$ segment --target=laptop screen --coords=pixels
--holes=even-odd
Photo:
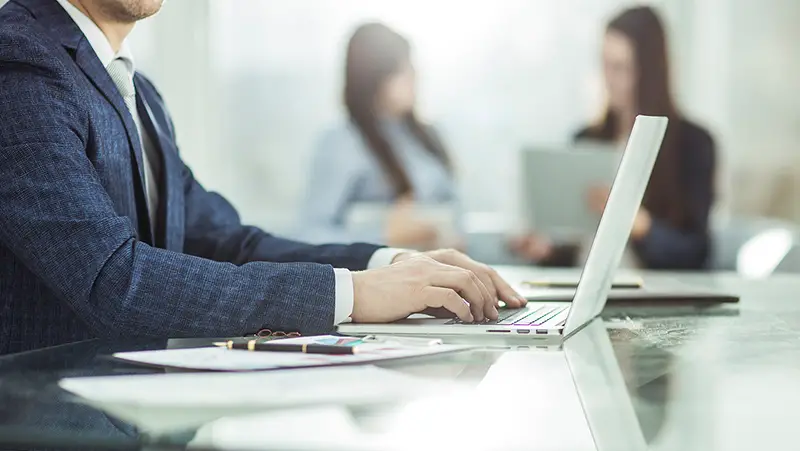
[[[600,314],[606,302],[617,269],[623,256],[636,215],[640,206],[667,127],[668,119],[664,117],[637,116],[611,189],[606,207],[600,221],[578,284],[569,316],[565,325],[564,335],[569,335]]]

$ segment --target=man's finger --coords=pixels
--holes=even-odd
[[[497,287],[494,281],[491,276],[492,270],[488,267],[479,263],[474,262],[476,268],[472,270],[479,278],[486,288],[490,295],[491,299],[496,307],[497,302],[500,297]]]
[[[485,302],[483,312],[486,318],[493,320],[497,320],[497,313],[498,299],[496,290],[492,281],[488,274],[489,268],[473,260],[467,256],[459,252],[455,252],[449,259],[449,265],[464,269],[471,271],[477,279],[475,282],[483,293]]]
[[[486,302],[485,288],[483,292],[479,286],[480,280],[470,271],[452,266],[442,264],[430,273],[430,285],[437,287],[448,288],[457,292],[464,299],[468,302],[473,315],[476,321],[483,321],[485,317],[484,310],[484,305]]]
[[[485,302],[484,301],[483,311],[485,318],[492,320],[496,320],[498,316],[497,306],[498,308],[498,302],[495,290],[490,277],[488,275],[487,271],[481,268],[475,267],[477,268],[471,272],[477,280],[475,282],[483,293]],[[486,285],[488,281],[490,285]]]
[[[483,319],[479,319],[480,322],[484,319],[491,320],[496,320],[498,317],[496,297],[491,294],[476,272],[466,267],[461,267],[460,269],[467,272],[471,278],[473,283],[480,291],[483,302],[477,314],[475,313],[475,309],[479,309],[477,305],[473,310],[473,315]]]
[[[497,320],[498,294],[496,288],[492,279],[489,275],[490,268],[473,260],[466,255],[460,252],[451,250],[442,252],[440,256],[442,263],[472,271],[477,277],[480,283],[476,284],[484,291],[486,301],[484,305],[483,312],[486,318],[493,320]]]
[[[456,316],[456,315],[445,308],[441,307],[437,308],[427,307],[420,313],[432,316],[436,318],[452,318]]]
[[[464,322],[473,322],[474,318],[469,304],[463,299],[459,293],[451,289],[432,286],[422,289],[422,296],[425,303],[428,308],[436,309],[443,308],[451,312]]]
[[[492,279],[497,290],[498,296],[501,300],[505,302],[507,307],[512,308],[521,308],[527,304],[527,300],[515,290],[494,270],[490,269],[489,274]]]

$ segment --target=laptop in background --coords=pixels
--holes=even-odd
[[[620,150],[616,146],[597,144],[586,144],[561,148],[529,147],[521,150],[521,192],[523,219],[527,228],[549,237],[556,242],[573,242],[583,240],[597,229],[600,217],[586,207],[587,194],[591,188],[598,186],[610,186],[613,181],[622,157]],[[554,194],[557,194],[558,201],[554,203]]]

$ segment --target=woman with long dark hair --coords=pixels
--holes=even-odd
[[[637,114],[664,116],[669,118],[668,128],[631,235],[631,248],[639,266],[652,269],[701,269],[705,267],[710,253],[709,216],[714,196],[715,144],[707,131],[685,118],[675,105],[669,78],[668,53],[664,27],[655,10],[649,7],[639,7],[623,11],[608,24],[603,45],[603,70],[609,105],[599,122],[580,131],[575,140],[591,140],[623,145],[627,139]],[[514,244],[518,251],[545,264],[574,263],[575,246],[550,246],[547,240],[531,236]],[[588,207],[599,214],[603,211],[609,187],[597,187],[587,196]]]
[[[456,215],[456,197],[451,163],[442,144],[431,127],[422,124],[415,114],[415,71],[411,61],[411,48],[407,40],[383,24],[371,23],[359,27],[349,41],[345,63],[344,102],[349,116],[347,122],[324,134],[317,145],[306,203],[302,213],[304,238],[322,242],[339,241],[360,241],[381,242],[392,246],[424,249],[441,245],[440,224],[420,213],[421,207],[441,207],[445,215]],[[349,219],[359,207],[363,212],[367,205],[378,218],[355,223]]]

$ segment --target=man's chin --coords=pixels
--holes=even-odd
[[[98,0],[98,6],[102,9],[104,17],[123,23],[133,23],[150,17],[159,12],[163,5],[164,0]]]
[[[163,5],[166,0],[133,0],[139,2],[141,7],[137,13],[138,18],[135,20],[142,20],[148,18],[157,14],[161,9]]]

